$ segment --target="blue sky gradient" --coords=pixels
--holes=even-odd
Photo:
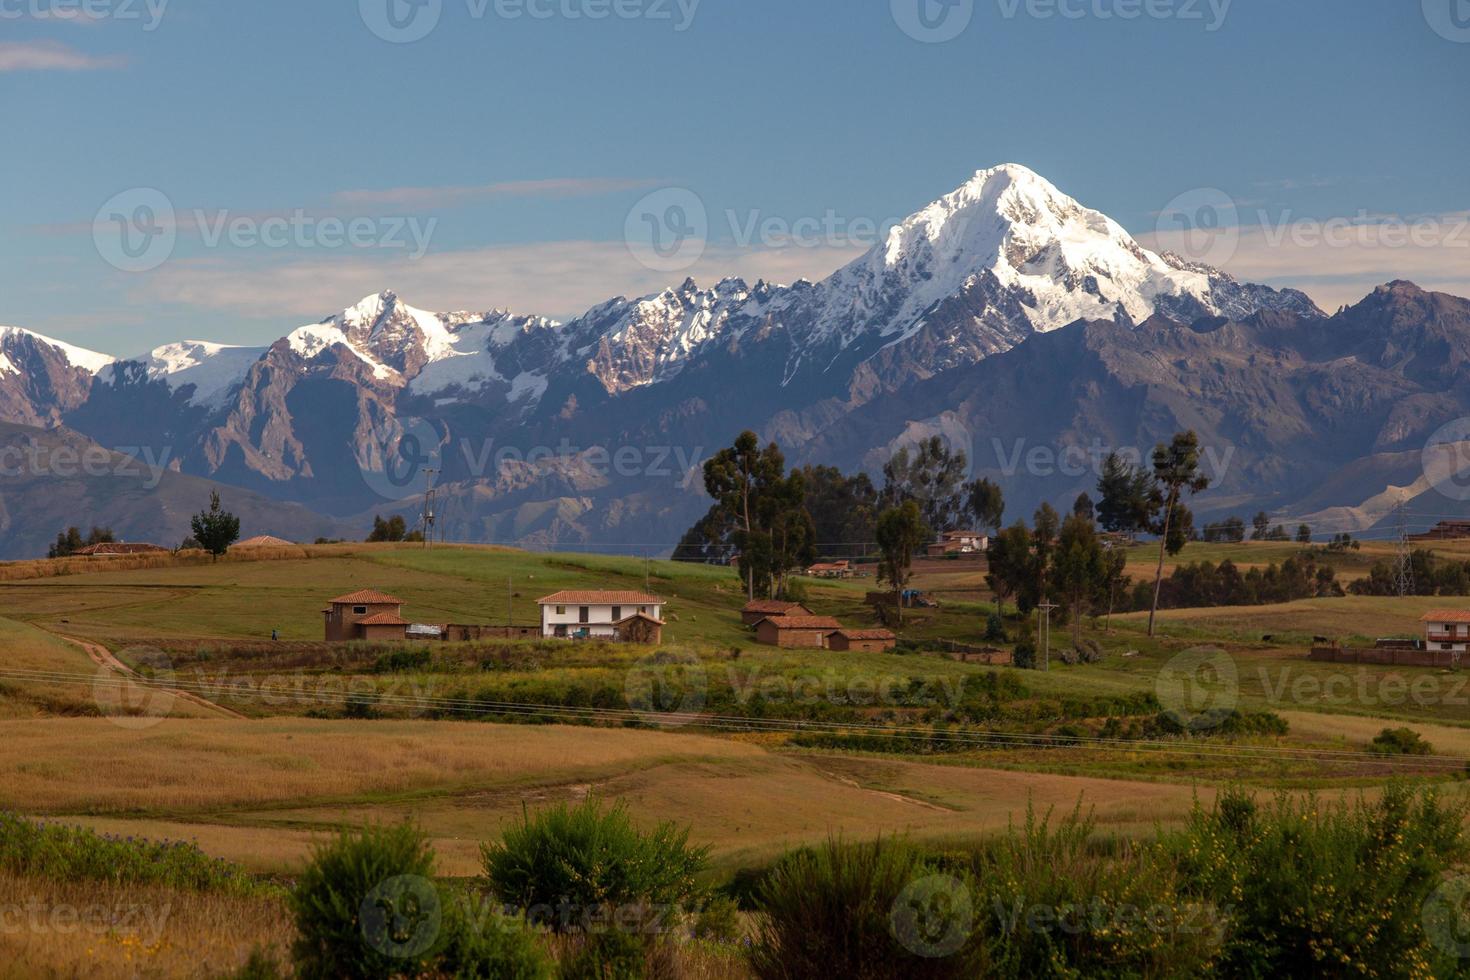
[[[8,138],[0,262],[0,321],[122,356],[181,338],[264,343],[385,287],[426,308],[512,309],[565,317],[602,298],[656,289],[685,275],[637,266],[623,243],[630,208],[659,187],[687,188],[709,210],[709,247],[689,275],[822,276],[870,242],[849,232],[788,248],[768,238],[742,244],[727,220],[824,218],[854,230],[900,218],[995,163],[1022,162],[1149,242],[1162,209],[1184,192],[1218,188],[1235,204],[1240,225],[1348,219],[1357,230],[1346,244],[1276,243],[1249,230],[1225,267],[1246,278],[1300,286],[1330,307],[1393,277],[1470,294],[1470,232],[1458,225],[1470,209],[1470,132],[1462,102],[1470,86],[1470,3],[1465,0],[1182,0],[1061,2],[976,0],[968,27],[942,44],[917,41],[901,28],[906,0],[699,0],[687,25],[676,0],[618,0],[641,17],[587,17],[613,0],[546,0],[542,19],[505,0],[476,16],[479,0],[442,0],[436,28],[416,43],[389,43],[369,29],[373,0],[172,0],[89,1],[100,17],[60,20],[47,0],[0,0],[0,121]],[[168,260],[143,272],[117,269],[97,245],[93,221],[106,201],[137,188],[158,189],[183,218]],[[375,244],[337,247],[309,236],[280,248],[207,241],[189,227],[194,209],[250,224],[302,209],[309,218],[371,221]],[[389,242],[391,218],[433,229],[424,256]],[[1417,244],[1386,244],[1374,229],[1398,216],[1429,229]],[[1172,15],[1118,17],[1138,7]]]

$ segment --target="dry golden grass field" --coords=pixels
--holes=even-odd
[[[475,876],[480,846],[527,809],[588,796],[626,800],[640,823],[685,823],[722,874],[762,865],[784,850],[835,836],[856,840],[897,833],[942,843],[972,841],[1022,819],[1028,808],[1095,811],[1099,832],[1138,835],[1175,821],[1229,783],[1291,793],[1373,794],[1390,778],[1430,779],[1463,800],[1463,760],[1470,759],[1470,708],[1457,696],[1458,674],[1421,668],[1348,667],[1305,660],[1312,636],[1413,635],[1422,612],[1452,599],[1327,599],[1252,608],[1165,611],[1159,638],[1147,638],[1139,613],[1084,627],[1106,653],[1100,662],[1026,671],[957,662],[936,653],[844,654],[759,648],[737,619],[742,592],[729,569],[495,549],[344,545],[213,563],[195,560],[0,569],[0,809],[129,836],[196,841],[205,851],[267,876],[297,874],[315,845],[343,827],[412,819],[428,832],[445,875]],[[645,583],[670,601],[666,648],[697,660],[711,685],[768,693],[767,708],[809,681],[818,702],[859,685],[955,692],[950,707],[977,691],[1008,690],[992,726],[1061,735],[1047,744],[981,744],[937,754],[800,743],[791,731],[568,725],[561,708],[523,725],[430,709],[345,718],[342,696],[303,701],[262,696],[274,680],[333,690],[343,678],[435,698],[490,697],[545,705],[622,703],[627,680],[652,649],[512,644],[488,651],[448,645],[408,672],[381,666],[382,651],[332,648],[321,642],[321,603],[337,594],[371,586],[400,595],[412,620],[498,623],[535,621],[537,597],[566,587],[643,588]],[[215,975],[238,966],[255,946],[283,951],[290,938],[279,901],[218,898],[178,905],[157,938],[113,935],[86,948],[63,943],[52,933],[0,936],[0,975]],[[1218,649],[1235,670],[1234,696],[1242,710],[1275,712],[1288,725],[1286,734],[1119,744],[1066,742],[1070,729],[1095,733],[1113,713],[1147,713],[1163,672],[1183,651]],[[941,608],[910,615],[905,637],[978,641],[990,608],[981,568],[934,561],[917,584],[941,597]],[[808,583],[812,608],[855,625],[872,625],[865,581]],[[1381,729],[1407,725],[1433,746],[1427,760],[1389,760],[1366,751]],[[865,710],[867,726],[930,725],[943,717],[923,704]],[[77,886],[0,881],[58,903]],[[1239,562],[1279,560],[1280,545],[1238,549]],[[184,965],[194,948],[210,952],[210,971]],[[724,714],[754,709],[744,700],[719,703]],[[127,900],[128,888],[96,888],[100,896]],[[1372,546],[1348,563],[1367,569]],[[1057,649],[1071,642],[1065,627],[1053,635]],[[801,717],[825,718],[825,702]],[[172,669],[160,674],[156,646]]]

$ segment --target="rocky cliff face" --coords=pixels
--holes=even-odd
[[[1214,501],[1222,507],[1324,501],[1321,490],[1350,459],[1410,452],[1415,440],[1465,409],[1453,382],[1466,358],[1465,302],[1396,282],[1330,319],[1299,292],[1242,283],[1217,270],[1144,249],[1118,225],[1021,166],[988,169],[898,225],[878,247],[820,283],[683,283],[642,299],[614,298],[566,324],[502,311],[431,313],[384,291],[260,349],[186,341],[118,362],[13,330],[0,336],[0,418],[41,425],[65,424],[107,445],[167,446],[177,469],[358,521],[379,509],[415,513],[424,478],[384,479],[406,433],[437,472],[451,533],[466,539],[668,544],[705,502],[689,474],[701,458],[747,427],[778,440],[797,457],[873,467],[898,440],[934,431],[966,443],[982,467],[1000,467],[990,443],[1151,445],[1174,428],[1192,427],[1233,456]],[[1058,479],[1011,475],[1018,501],[1054,492]],[[1323,506],[1344,506],[1371,488],[1360,479]]]

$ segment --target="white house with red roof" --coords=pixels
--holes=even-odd
[[[1452,651],[1456,656],[1456,660],[1470,648],[1470,611],[1442,610],[1432,610],[1420,618],[1426,629],[1425,639],[1427,651]]]
[[[560,592],[539,599],[543,637],[617,639],[638,622],[662,628],[664,600],[658,596],[634,591],[589,590]]]

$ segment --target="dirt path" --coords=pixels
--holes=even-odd
[[[123,676],[178,699],[232,719],[248,720],[247,716],[217,704],[193,693],[156,684],[143,677],[116,657],[104,646],[57,633],[57,637],[84,650],[92,661],[100,667],[111,670]]]

